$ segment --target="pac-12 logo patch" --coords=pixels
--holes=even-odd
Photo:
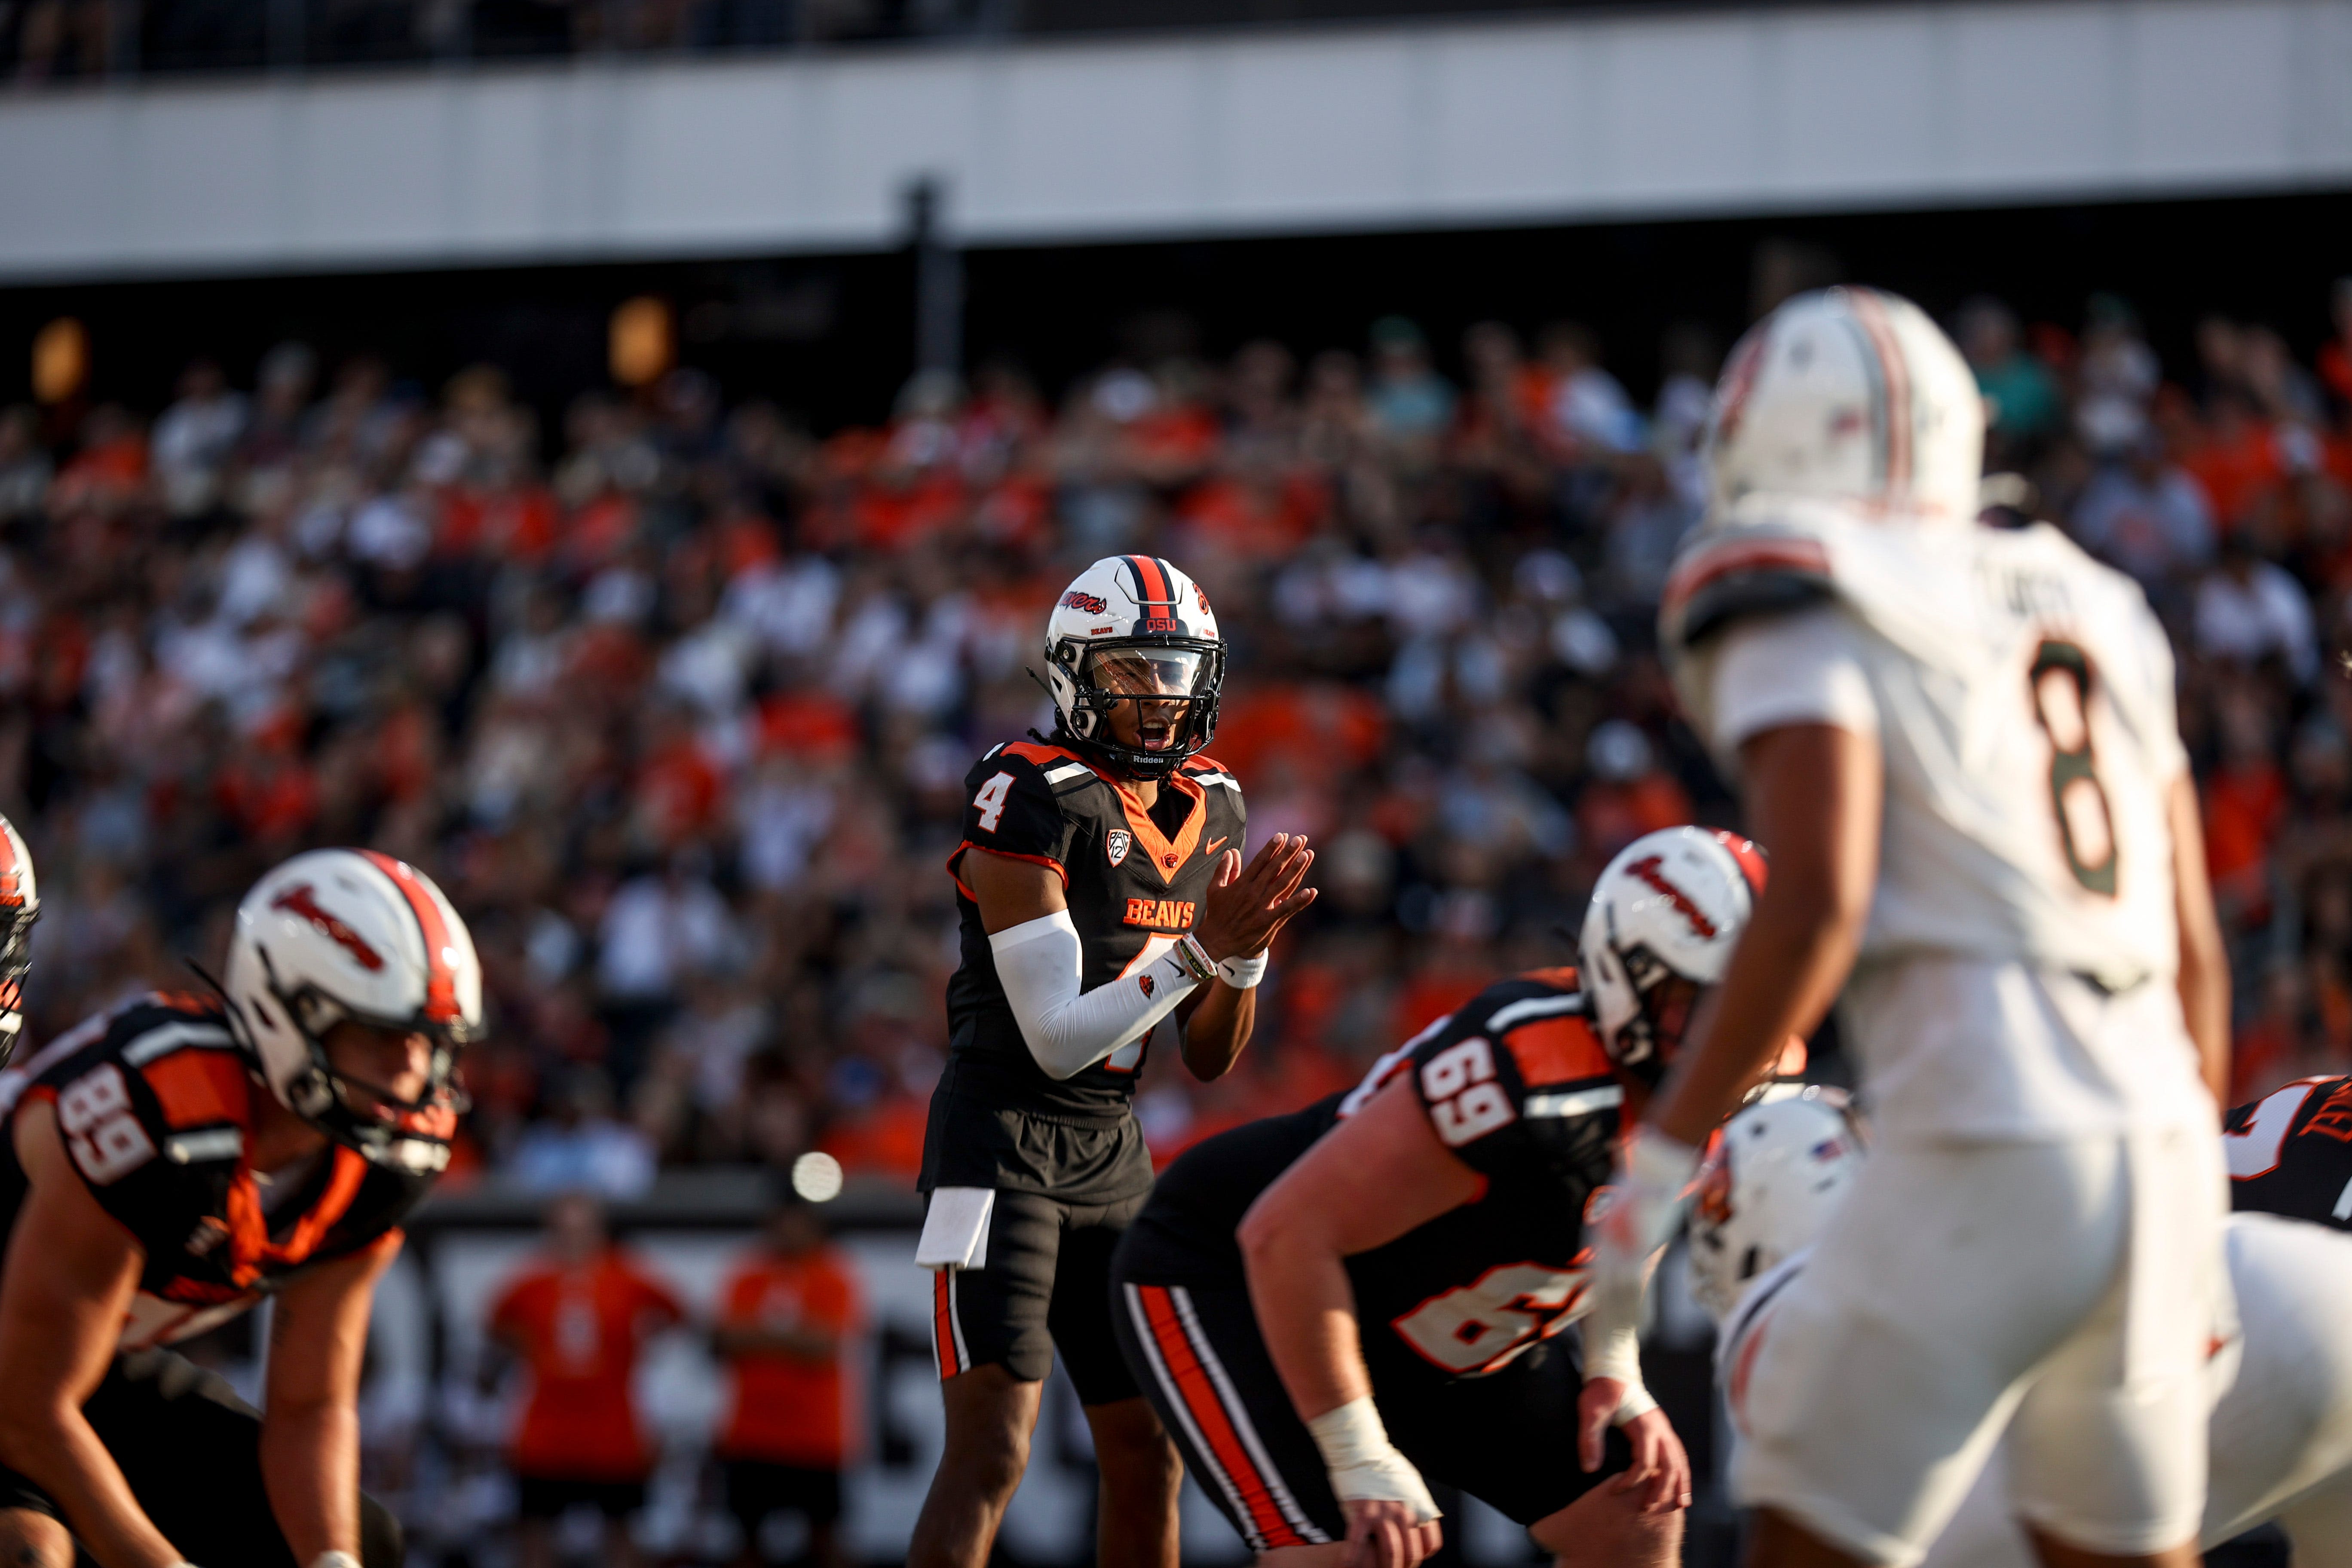
[[[1132,835],[1128,829],[1115,828],[1107,833],[1105,843],[1108,864],[1114,868],[1121,865],[1129,853],[1133,840]]]

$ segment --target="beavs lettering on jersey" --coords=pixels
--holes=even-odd
[[[299,883],[288,888],[271,901],[271,907],[305,918],[324,934],[347,950],[361,965],[372,973],[383,969],[383,959],[352,926],[325,910],[317,902],[310,883]]]
[[[1193,924],[1197,907],[1195,901],[1186,900],[1133,898],[1127,900],[1124,924],[1171,931],[1189,931]]]
[[[1717,933],[1717,929],[1688,895],[1662,872],[1662,857],[1649,856],[1635,861],[1626,868],[1629,873],[1667,898],[1673,907],[1688,921],[1696,935],[1703,939],[1713,939]]]

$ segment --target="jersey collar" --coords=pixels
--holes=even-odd
[[[1205,824],[1204,791],[1199,784],[1179,772],[1159,782],[1162,790],[1173,789],[1190,799],[1187,816],[1172,838],[1162,833],[1129,784],[1106,773],[1101,775],[1114,786],[1138,848],[1147,852],[1152,868],[1164,885],[1170,885],[1198,847]]]

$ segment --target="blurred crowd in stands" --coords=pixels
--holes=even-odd
[[[1671,333],[1647,410],[1612,376],[1585,328],[1482,325],[1442,346],[1391,317],[1356,351],[1248,343],[1226,359],[1110,364],[1065,388],[1040,389],[1008,363],[913,378],[887,425],[816,436],[683,368],[633,394],[588,389],[546,429],[487,365],[426,388],[284,343],[242,384],[199,363],[153,416],[109,404],[0,413],[0,803],[28,832],[44,886],[32,994],[37,1039],[137,986],[187,984],[181,955],[217,956],[235,898],[270,862],[313,843],[370,843],[429,868],[471,920],[487,966],[494,1027],[466,1069],[475,1103],[459,1166],[541,1189],[640,1193],[660,1165],[834,1154],[854,1177],[908,1178],[941,1055],[961,777],[979,751],[1051,722],[1032,677],[1049,600],[1090,559],[1140,549],[1176,559],[1207,586],[1233,646],[1228,697],[1212,752],[1245,783],[1252,835],[1310,833],[1324,897],[1284,940],[1244,1065],[1213,1087],[1155,1060],[1139,1107],[1159,1152],[1326,1091],[1504,969],[1562,962],[1591,877],[1615,848],[1647,829],[1734,809],[1672,704],[1650,626],[1665,569],[1704,504],[1698,447],[1718,345],[1696,327]],[[2242,1089],[2352,1065],[2352,291],[2314,359],[2259,324],[2204,321],[2189,363],[2160,363],[2126,301],[2094,298],[2079,322],[2026,322],[1983,299],[1950,318],[1993,405],[1993,496],[2010,513],[2052,519],[2144,583],[2182,651],[2182,720],[2203,785],[2209,849],[2237,961]]]
[[[0,0],[0,79],[27,86],[153,72],[253,70],[612,53],[766,49],[844,40],[1004,33],[1014,20],[1006,0]]]
[[[898,39],[963,39],[1185,26],[1239,27],[1304,21],[1570,9],[1599,5],[1601,0],[0,0],[0,82],[26,88],[148,73],[238,72],[554,57],[759,51]],[[1629,0],[1634,7],[1672,0]]]

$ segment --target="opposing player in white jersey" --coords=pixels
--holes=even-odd
[[[1983,405],[1951,342],[1908,301],[1861,289],[1792,299],[1742,341],[1719,383],[1710,434],[1712,510],[1669,578],[1660,635],[1685,711],[1742,788],[1750,829],[1774,854],[1774,877],[1668,1088],[1633,1137],[1601,1243],[1599,1365],[1623,1342],[1645,1264],[1672,1228],[1704,1142],[1766,1057],[1839,999],[1881,1142],[1808,1270],[1787,1287],[1751,1367],[1736,1496],[1759,1510],[1749,1561],[1767,1564],[1916,1563],[1959,1503],[2005,1428],[2011,1435],[2010,1500],[2049,1563],[2189,1565],[2204,1499],[2204,1351],[2227,1306],[2219,1258],[2223,1196],[2213,1092],[2226,1053],[2227,970],[2211,910],[2166,640],[2138,588],[2046,526],[2000,531],[1976,522]]]
[[[2200,1544],[2210,1549],[2274,1520],[2289,1536],[2300,1568],[2352,1563],[2352,1239],[2320,1226],[2262,1213],[2239,1213],[2225,1223],[2229,1279],[2243,1316],[2242,1340],[2217,1352],[2210,1366],[2218,1396],[2209,1422],[2210,1466]],[[1811,1091],[1745,1109],[1729,1125],[1703,1169],[1691,1221],[1691,1277],[1695,1292],[1718,1323],[1717,1366],[1736,1430],[1743,1425],[1752,1353],[1769,1341],[1776,1297],[1806,1263],[1805,1249],[1834,1225],[1836,1199],[1864,1163],[1860,1142],[1833,1092]],[[2008,1505],[2009,1454],[2000,1447],[1925,1560],[1925,1568],[2032,1568],[2033,1550]]]

